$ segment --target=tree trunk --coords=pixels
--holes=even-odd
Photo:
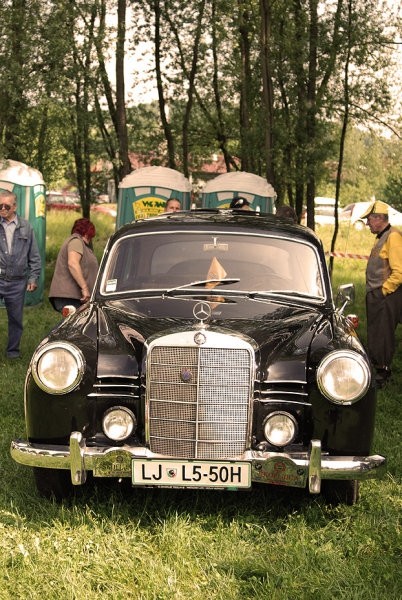
[[[182,126],[182,167],[183,173],[186,177],[190,177],[189,162],[189,128],[194,98],[196,94],[196,87],[195,83],[198,66],[198,62],[201,36],[203,31],[202,29],[205,7],[205,0],[200,0],[197,5],[197,15],[195,32],[192,32],[191,41],[192,46],[191,53],[191,65],[188,70],[186,59],[186,53],[183,48],[179,31],[174,19],[171,18],[169,12],[166,12],[165,16],[173,32],[180,58],[180,65],[183,76],[186,80],[187,96],[187,100],[184,111]]]
[[[175,151],[172,131],[167,116],[167,108],[165,98],[162,78],[161,55],[161,36],[160,32],[161,16],[160,0],[154,0],[153,7],[154,5],[155,27],[154,32],[155,54],[155,60],[156,76],[159,108],[162,125],[167,146],[168,156],[168,168],[176,169]]]
[[[296,211],[299,216],[302,212],[305,195],[306,173],[306,148],[307,144],[306,127],[306,114],[307,100],[306,96],[304,54],[305,49],[303,40],[305,39],[304,18],[303,10],[299,0],[294,0],[295,36],[294,61],[294,67],[296,86],[296,111],[297,109],[295,128],[295,195]],[[314,202],[307,201],[307,225],[314,230]]]
[[[197,25],[194,40],[192,62],[191,68],[188,80],[188,90],[187,95],[188,99],[186,105],[182,131],[183,159],[183,172],[186,177],[190,177],[189,164],[189,128],[191,112],[193,104],[195,85],[195,81],[198,65],[198,59],[200,42],[202,31],[202,27],[205,5],[205,0],[202,0],[199,5],[199,9],[197,21]]]
[[[271,26],[272,17],[271,8],[271,0],[260,0],[261,24],[261,57],[262,73],[263,95],[263,105],[266,122],[264,129],[265,150],[266,158],[266,179],[276,188],[273,158],[273,91],[272,74],[270,60]]]
[[[219,83],[219,54],[217,46],[217,31],[216,8],[216,0],[212,0],[212,5],[211,9],[212,13],[212,45],[213,67],[213,91],[217,115],[217,123],[215,124],[216,136],[219,146],[223,154],[226,168],[229,173],[233,167],[234,171],[238,169],[237,165],[233,157],[227,147],[227,139],[225,123],[223,115],[222,103],[221,99]]]
[[[306,157],[306,195],[308,211],[308,226],[314,228],[314,201],[316,193],[316,168],[317,164],[316,157],[316,116],[317,112],[316,103],[317,69],[318,18],[318,0],[309,0],[309,15],[310,19],[309,36],[309,62],[308,71],[307,94],[306,129],[307,140]],[[309,219],[309,212],[310,214],[313,207],[313,220]]]
[[[238,0],[239,18],[240,50],[241,59],[240,78],[240,134],[241,156],[241,170],[255,173],[255,163],[254,159],[255,149],[252,141],[251,126],[252,96],[253,79],[252,78],[250,56],[249,21],[250,17],[245,0]]]
[[[119,152],[119,174],[121,179],[131,171],[131,168],[128,151],[128,141],[125,96],[124,63],[124,52],[126,25],[126,0],[118,0],[118,16],[117,31],[116,54],[116,106]]]
[[[331,253],[329,264],[330,277],[332,278],[334,263],[334,258],[332,254],[335,250],[336,246],[336,241],[339,227],[338,214],[339,200],[343,165],[346,136],[348,127],[350,103],[349,92],[349,72],[352,42],[351,39],[351,35],[353,11],[353,0],[348,0],[348,29],[347,33],[348,39],[348,46],[344,69],[344,96],[343,100],[344,108],[342,128],[341,132],[336,180],[335,209],[335,226],[330,249]]]

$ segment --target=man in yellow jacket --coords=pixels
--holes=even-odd
[[[367,218],[367,224],[371,232],[376,235],[376,241],[373,247],[367,264],[366,275],[367,342],[369,355],[376,370],[376,381],[380,388],[390,379],[392,361],[395,351],[395,334],[398,323],[402,321],[402,233],[389,223],[389,207],[386,203],[379,201],[373,201],[361,218]]]

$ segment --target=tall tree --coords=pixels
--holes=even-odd
[[[339,146],[339,155],[336,179],[335,206],[335,223],[333,235],[331,242],[331,254],[329,264],[330,277],[332,277],[334,259],[333,254],[335,250],[337,236],[339,228],[338,215],[339,202],[345,149],[346,136],[349,123],[349,111],[350,107],[349,86],[349,74],[352,46],[352,27],[353,5],[353,0],[348,0],[348,9],[347,30],[346,32],[347,40],[346,59],[344,65],[344,82],[343,86],[344,98],[344,111],[342,123],[342,127]]]
[[[75,42],[72,46],[71,65],[72,93],[69,98],[72,147],[75,161],[76,177],[77,185],[81,199],[82,208],[84,217],[89,217],[91,197],[91,159],[90,128],[92,117],[92,111],[90,110],[91,92],[94,79],[92,68],[92,54],[94,46],[94,33],[97,10],[96,4],[91,5],[89,15],[82,10],[80,6],[70,0],[69,23],[71,38]],[[79,41],[78,30],[81,34]]]
[[[253,132],[252,123],[252,115],[255,109],[254,102],[252,64],[252,49],[253,25],[254,19],[250,4],[247,0],[238,0],[238,17],[240,56],[240,90],[239,131],[241,154],[241,169],[244,171],[255,172],[257,167],[255,158],[256,148]]]
[[[40,167],[52,178],[64,162],[70,177],[72,157],[76,180],[82,192],[84,206],[88,206],[92,180],[91,167],[98,158],[107,157],[113,165],[116,184],[127,170],[128,143],[126,133],[128,87],[123,77],[128,44],[152,46],[155,59],[154,68],[148,72],[158,91],[159,118],[148,107],[141,121],[138,110],[130,108],[130,149],[143,148],[144,139],[152,140],[152,150],[161,163],[191,173],[201,157],[222,150],[227,170],[238,168],[234,157],[242,157],[242,167],[266,176],[275,186],[280,202],[287,198],[300,214],[307,201],[310,226],[313,218],[312,202],[328,170],[332,149],[340,138],[335,136],[345,112],[343,77],[347,55],[348,5],[353,9],[350,52],[348,115],[350,125],[375,123],[382,125],[391,98],[389,93],[390,73],[389,49],[397,21],[392,22],[376,0],[316,0],[199,0],[190,4],[184,0],[93,0],[6,0],[0,6],[0,142],[7,146],[7,155]],[[116,88],[108,77],[109,54],[116,55]],[[134,25],[127,36],[126,9],[134,11]],[[108,10],[118,14],[116,31],[106,17]],[[352,179],[345,168],[340,183],[344,191]],[[149,131],[146,136],[138,129],[144,123]],[[378,189],[385,186],[385,177],[378,179]]]
[[[237,164],[228,147],[228,137],[227,126],[225,120],[219,74],[220,72],[220,57],[218,31],[219,13],[217,9],[217,4],[216,0],[212,0],[211,5],[211,44],[213,71],[212,72],[212,80],[214,104],[214,111],[217,115],[214,119],[209,111],[209,120],[214,126],[215,134],[219,147],[222,152],[227,171],[238,169]]]
[[[98,84],[95,89],[95,99],[94,97],[96,116],[99,129],[103,142],[107,158],[112,166],[112,174],[115,190],[117,190],[121,176],[121,164],[119,158],[119,152],[118,135],[119,129],[116,105],[112,87],[107,70],[105,58],[109,41],[107,33],[106,19],[107,15],[107,5],[106,0],[100,0],[99,7],[99,26],[94,40],[98,65]],[[106,102],[108,111],[103,110],[102,103],[102,98]],[[108,127],[109,119],[112,126]],[[124,88],[123,90],[123,101],[124,99]]]
[[[195,93],[197,69],[199,68],[199,58],[201,37],[203,32],[203,25],[205,5],[205,0],[200,0],[195,7],[191,7],[191,11],[195,17],[195,26],[189,41],[187,36],[183,43],[182,41],[176,17],[178,8],[182,17],[187,8],[188,3],[186,1],[182,7],[175,6],[175,11],[174,15],[170,14],[168,3],[165,4],[165,9],[164,14],[171,28],[177,47],[179,55],[179,62],[185,84],[183,87],[186,89],[186,99],[183,113],[182,126],[182,168],[183,172],[186,177],[190,177],[189,163],[190,147],[190,143],[189,139],[190,133],[189,129]],[[189,57],[189,66],[187,63],[187,57],[190,48],[191,54]]]
[[[175,145],[172,129],[168,117],[168,111],[162,73],[162,41],[161,32],[162,10],[160,0],[153,0],[154,18],[154,33],[155,61],[155,68],[160,116],[164,132],[167,145],[168,162],[168,166],[173,169],[176,168]]]
[[[306,152],[306,190],[307,212],[307,225],[314,228],[314,200],[316,193],[316,168],[317,162],[315,154],[317,131],[317,108],[316,104],[317,98],[317,73],[318,67],[317,63],[318,47],[318,0],[309,0],[309,27],[308,42],[309,46],[308,53],[308,72],[306,96],[307,105],[306,110],[306,141],[307,145]]]
[[[128,152],[128,141],[126,112],[125,93],[124,63],[125,59],[125,44],[126,22],[126,0],[117,0],[117,31],[116,54],[116,104],[117,132],[119,144],[119,151],[120,165],[119,174],[121,179],[131,171],[131,167]]]
[[[271,34],[272,20],[271,0],[260,0],[261,28],[260,35],[261,43],[262,96],[263,112],[265,118],[265,126],[264,131],[266,167],[265,170],[266,174],[266,178],[275,188],[276,184],[273,156],[273,132],[274,110],[274,99],[273,76],[271,60],[271,48],[272,38]]]
[[[40,13],[40,5],[34,0],[13,0],[2,5],[0,15],[0,113],[0,138],[4,154],[9,158],[16,160],[23,160],[23,135],[21,118],[29,109],[31,89],[35,97],[36,78],[34,69],[38,43],[37,34],[38,23],[37,19]]]

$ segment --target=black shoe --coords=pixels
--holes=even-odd
[[[388,367],[380,367],[382,368],[377,367],[376,370],[376,374],[375,379],[377,386],[379,389],[383,388],[390,379],[391,377],[391,369]]]

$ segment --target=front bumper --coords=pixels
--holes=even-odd
[[[310,493],[320,493],[322,480],[361,480],[379,477],[384,473],[386,460],[383,456],[377,455],[363,457],[357,456],[330,456],[322,453],[320,440],[312,440],[309,452],[291,453],[247,451],[242,457],[236,457],[237,461],[249,462],[251,466],[251,481],[294,487],[308,487]],[[119,447],[87,447],[84,439],[80,432],[72,432],[69,446],[32,445],[25,441],[17,440],[11,443],[11,456],[18,463],[32,467],[70,470],[73,485],[85,484],[87,472],[92,470],[94,477],[132,478],[132,460],[145,458],[157,460],[163,458],[142,447],[123,446]]]

